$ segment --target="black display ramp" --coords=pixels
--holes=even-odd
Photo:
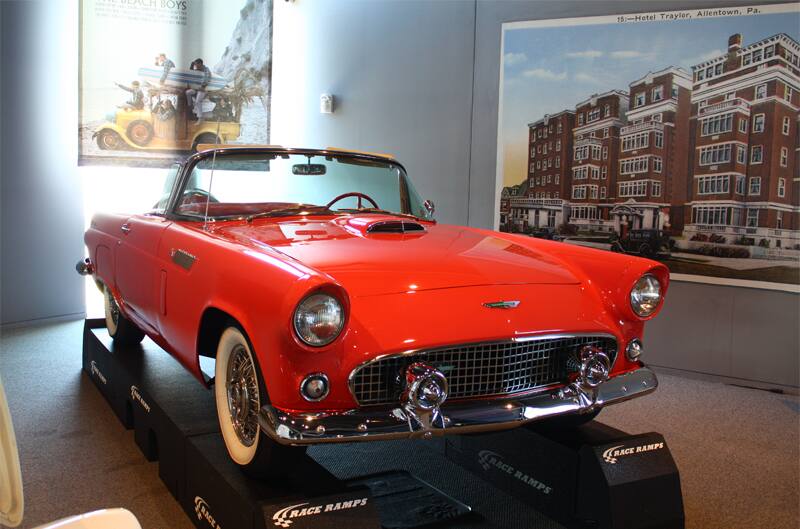
[[[330,527],[404,529],[418,527],[472,527],[683,529],[683,511],[678,474],[664,438],[657,434],[632,435],[595,423],[572,430],[520,429],[498,433],[418,441],[316,446],[284,476],[270,481],[248,479],[228,457],[217,424],[214,396],[167,353],[147,338],[141,345],[117,348],[107,334],[103,320],[87,320],[84,328],[83,367],[126,428],[133,428],[135,441],[149,461],[158,461],[161,479],[197,527],[223,529]],[[467,504],[480,505],[472,510]]]

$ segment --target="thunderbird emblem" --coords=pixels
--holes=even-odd
[[[484,307],[490,308],[507,309],[517,308],[521,302],[517,300],[513,300],[511,301],[500,301],[482,303]]]

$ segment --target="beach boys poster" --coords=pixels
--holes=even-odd
[[[503,23],[498,136],[496,221],[500,230],[548,238],[663,260],[673,272],[779,283],[800,283],[800,148],[798,131],[800,100],[800,8],[797,3],[675,11],[634,13],[595,17]]]
[[[185,156],[202,143],[268,143],[271,76],[272,0],[81,0],[79,164],[121,164],[133,166],[165,166]]]

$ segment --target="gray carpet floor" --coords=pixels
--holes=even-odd
[[[148,463],[136,447],[132,432],[124,429],[92,383],[81,372],[82,321],[4,330],[0,339],[0,372],[10,403],[20,451],[26,501],[25,528],[66,516],[105,507],[123,506],[135,513],[144,528],[192,528],[190,521],[157,476],[157,463]],[[633,433],[656,431],[663,433],[680,469],[688,528],[797,529],[800,525],[800,398],[663,374],[659,390],[652,395],[602,411],[600,422]],[[351,456],[354,464],[376,469],[414,467],[397,456],[401,446],[385,443],[335,447],[343,460]],[[495,498],[513,511],[516,500],[473,479],[473,484],[457,478],[443,489],[468,503],[471,495]],[[530,527],[560,527],[547,519],[531,519]],[[331,470],[343,477],[357,470],[353,465]]]

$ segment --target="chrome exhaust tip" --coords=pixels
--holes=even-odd
[[[78,274],[85,276],[90,275],[94,273],[94,266],[90,259],[86,257],[86,259],[77,262],[76,267],[75,267]]]

